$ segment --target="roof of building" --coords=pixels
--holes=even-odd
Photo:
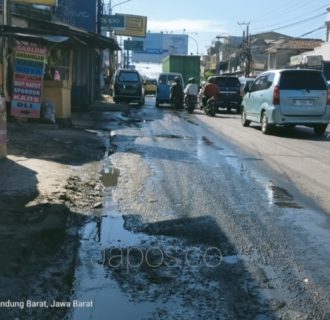
[[[276,41],[274,41],[272,46],[271,46],[265,51],[278,50],[283,50],[292,49],[300,51],[307,51],[312,50],[320,45],[324,42],[320,39],[308,39],[294,38],[290,38],[288,39],[280,39]]]

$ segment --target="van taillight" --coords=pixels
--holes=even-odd
[[[327,95],[327,105],[330,106],[330,85],[328,86]]]
[[[273,97],[273,104],[276,105],[280,105],[280,91],[279,86],[275,86],[274,88]]]

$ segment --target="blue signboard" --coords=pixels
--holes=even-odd
[[[129,50],[135,52],[143,52],[143,41],[131,40],[124,40],[124,50]]]
[[[95,0],[86,0],[82,1],[80,0],[58,0],[58,5],[56,11],[56,17],[60,20],[70,25],[78,27],[86,30],[92,32],[97,32],[97,27],[96,23],[97,21],[97,14],[96,7],[97,5]]]
[[[125,16],[123,15],[102,15],[101,18],[101,24],[102,30],[108,31],[121,29],[125,29]]]

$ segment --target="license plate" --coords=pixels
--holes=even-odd
[[[297,106],[312,106],[314,104],[314,100],[310,99],[295,99],[294,101],[294,105]]]

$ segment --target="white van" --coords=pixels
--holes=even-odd
[[[316,135],[321,136],[325,133],[330,117],[330,92],[328,88],[327,82],[322,72],[318,70],[308,69],[282,69],[280,70],[271,70],[261,73],[252,84],[251,88],[247,90],[242,102],[241,122],[243,126],[247,126],[252,122],[260,123],[262,132],[267,135],[275,125],[284,125],[292,128],[297,125],[312,127]]]

